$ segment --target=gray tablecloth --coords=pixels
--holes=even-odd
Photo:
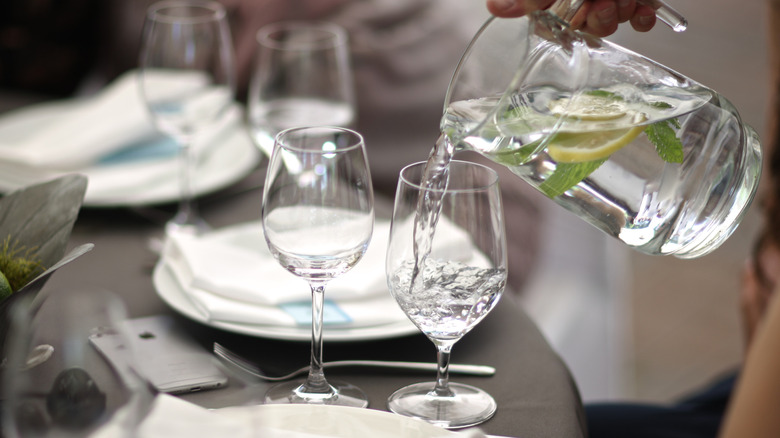
[[[499,404],[497,415],[481,426],[486,433],[526,438],[539,437],[579,438],[586,434],[582,404],[575,384],[566,366],[510,294],[506,294],[495,310],[474,330],[454,346],[452,362],[487,364],[498,368],[497,374],[490,378],[453,376],[452,380],[478,386],[492,394]],[[156,295],[150,276],[157,257],[149,248],[149,238],[162,236],[162,225],[173,213],[175,205],[161,208],[126,209],[83,209],[71,237],[73,247],[88,242],[96,244],[94,250],[57,272],[45,287],[55,293],[58,288],[89,286],[103,287],[122,296],[126,302],[130,316],[135,317],[164,313],[177,314]],[[306,365],[309,359],[309,344],[258,338],[226,332],[177,316],[178,320],[206,349],[216,340],[256,361],[271,372],[280,372]],[[326,342],[324,350],[325,360],[350,359],[435,360],[435,348],[423,335],[413,335],[394,339],[357,342]],[[235,187],[201,198],[201,210],[211,226],[219,227],[256,219],[260,216],[262,172],[258,171]],[[370,400],[370,408],[386,410],[386,398],[396,389],[411,383],[433,379],[434,375],[389,373],[383,370],[331,370],[326,375],[349,381],[366,391]],[[248,403],[261,397],[267,384],[241,381],[233,378],[228,388],[186,395],[187,400],[212,408]]]

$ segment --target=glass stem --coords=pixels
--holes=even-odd
[[[307,378],[302,388],[304,393],[329,394],[333,393],[333,390],[326,380],[324,374],[322,354],[323,348],[323,330],[324,308],[324,290],[326,282],[322,281],[311,281],[310,285],[312,293],[312,328],[311,359],[309,373]]]
[[[193,200],[192,178],[194,169],[195,159],[191,144],[191,139],[187,138],[185,139],[180,139],[179,158],[179,177],[180,199],[179,206],[175,221],[179,224],[184,225],[192,225],[196,224],[198,215],[196,206]]]
[[[454,394],[449,387],[449,378],[448,369],[450,361],[451,351],[454,342],[442,343],[436,342],[437,352],[437,376],[433,393],[436,397],[453,397]]]

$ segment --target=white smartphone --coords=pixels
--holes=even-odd
[[[167,315],[158,315],[154,316],[128,320],[129,332],[138,372],[160,391],[171,394],[180,394],[219,388],[226,386],[229,378],[214,364],[213,357],[176,324],[173,318]],[[90,343],[110,361],[114,361],[123,354],[122,337],[112,333],[98,333],[90,336]]]

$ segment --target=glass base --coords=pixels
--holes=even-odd
[[[435,385],[432,381],[407,386],[398,390],[388,398],[388,408],[394,413],[410,417],[421,419],[437,426],[454,429],[472,426],[482,423],[492,417],[496,411],[497,405],[495,401],[487,392],[472,386],[456,383],[450,383],[449,387],[453,394],[452,396],[438,396],[432,393]]]
[[[180,234],[192,235],[194,236],[202,234],[210,230],[211,228],[206,221],[199,217],[191,218],[184,217],[177,215],[166,223],[165,229],[167,235]]]
[[[366,394],[358,388],[348,383],[336,381],[329,381],[332,391],[328,393],[305,393],[300,390],[305,380],[299,380],[297,381],[285,382],[272,387],[265,393],[264,403],[269,404],[313,404],[343,406],[362,408],[368,407],[368,400]]]

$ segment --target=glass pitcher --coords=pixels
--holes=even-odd
[[[762,155],[758,136],[752,128],[744,124],[734,106],[717,92],[649,59],[610,42],[572,29],[566,21],[573,16],[582,0],[560,0],[550,10],[515,19],[491,18],[485,23],[468,46],[455,71],[446,96],[441,127],[442,134],[432,155],[446,157],[458,150],[473,150],[504,166],[567,210],[631,247],[646,254],[694,258],[710,253],[730,236],[744,216],[756,192],[760,175]]]

